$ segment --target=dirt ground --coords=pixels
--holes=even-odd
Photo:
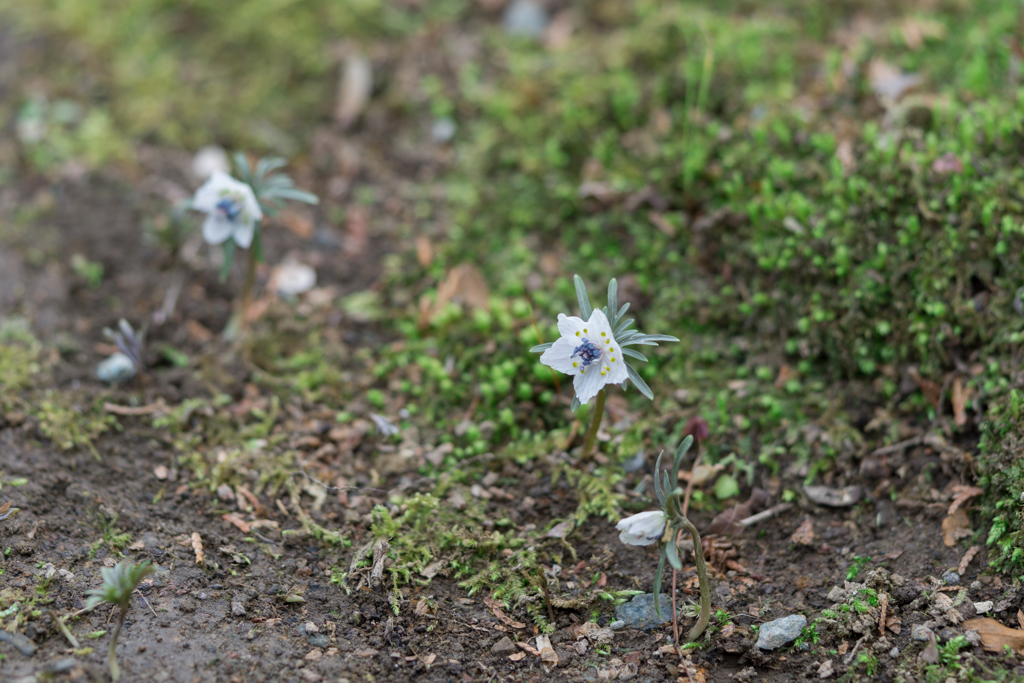
[[[235,507],[202,488],[189,487],[184,471],[172,482],[165,471],[176,467],[169,445],[142,417],[120,416],[123,431],[97,439],[98,460],[85,448],[65,452],[40,436],[35,421],[10,413],[0,423],[0,471],[6,481],[24,478],[27,484],[2,490],[23,511],[1,528],[4,588],[29,590],[50,567],[75,574],[51,583],[49,608],[63,614],[82,608],[84,590],[98,583],[99,568],[112,559],[106,544],[96,544],[105,525],[131,535],[130,558],[151,560],[168,570],[148,582],[131,612],[117,650],[128,681],[347,680],[592,680],[630,677],[647,682],[678,679],[678,658],[659,650],[670,641],[671,624],[646,632],[619,630],[601,657],[577,642],[578,625],[592,617],[588,610],[554,609],[552,642],[559,659],[554,671],[534,655],[512,662],[504,638],[527,642],[536,635],[532,622],[513,607],[509,626],[477,594],[472,597],[443,575],[402,589],[396,615],[386,595],[362,585],[349,593],[331,582],[331,567],[346,566],[368,537],[369,505],[386,500],[388,485],[416,490],[401,473],[392,474],[382,488],[363,496],[329,494],[315,519],[353,541],[348,549],[278,531],[301,527],[289,506],[264,499],[267,518],[280,524],[246,545],[243,532],[222,518]],[[736,553],[719,559],[712,582],[714,609],[727,611],[732,621],[691,654],[692,674],[708,681],[815,678],[823,660],[832,659],[837,674],[858,669],[838,653],[857,641],[828,632],[809,650],[757,651],[752,627],[794,612],[819,613],[833,603],[827,596],[859,562],[861,578],[881,566],[922,590],[961,562],[963,548],[943,545],[941,525],[955,485],[965,482],[970,445],[917,445],[847,463],[827,479],[831,487],[859,486],[864,498],[852,507],[827,508],[802,498],[788,510],[717,544]],[[62,331],[73,330],[77,348],[54,366],[56,389],[121,404],[132,391],[111,391],[93,378],[99,327],[112,323],[108,300],[116,295],[122,309],[152,313],[172,275],[159,251],[139,241],[133,188],[120,180],[99,179],[6,189],[6,208],[27,202],[56,203],[45,229],[48,246],[61,254],[81,252],[109,268],[100,289],[91,290],[56,268],[33,268],[16,242],[0,249],[5,291],[0,315],[29,314],[40,338],[51,343]],[[75,656],[45,611],[0,645],[3,680],[39,680],[57,671],[66,680],[104,680],[106,639],[99,637],[94,653]],[[609,522],[592,518],[569,538],[580,561],[557,576],[565,589],[599,571],[609,590],[650,589],[655,556],[620,545]],[[576,503],[573,491],[552,485],[546,468],[561,455],[553,452],[528,468],[501,463],[508,500],[534,499],[536,505],[513,513],[518,528],[570,515]],[[909,609],[896,591],[888,613],[900,618],[899,634],[888,629],[875,676],[889,681],[901,661],[888,653],[894,646],[909,661],[925,644],[911,641],[912,626],[930,619],[925,612]],[[230,313],[230,289],[210,278],[186,289],[178,314],[218,330]],[[175,402],[210,390],[187,372],[157,363],[142,403]],[[1017,605],[997,577],[979,575],[986,558],[982,550],[958,580],[973,601],[995,600],[1004,611]],[[153,330],[151,347],[166,339],[205,359],[229,356],[232,348],[215,338],[201,342],[172,324]],[[245,387],[249,364],[236,357],[217,388],[237,401],[253,400],[259,392]],[[342,290],[373,274],[379,254],[351,267],[324,268],[324,280]],[[784,469],[778,477],[759,469],[755,483],[777,498],[783,488],[798,489],[805,473]],[[110,611],[104,607],[70,622],[79,637],[109,629]],[[351,468],[370,468],[383,454],[372,441],[358,446]],[[348,329],[338,320],[338,334],[362,344],[375,337],[373,329]],[[653,471],[653,456],[617,487],[625,492]],[[278,238],[297,242],[272,247],[317,250],[331,263],[330,247],[304,245],[284,230]],[[325,434],[318,421],[289,419],[281,427]],[[200,534],[208,563],[198,567],[190,536]],[[806,519],[814,531],[797,543],[791,537]],[[613,609],[604,606],[596,619],[601,626],[614,621]],[[497,498],[489,503],[496,514],[508,514],[508,503]],[[711,515],[697,512],[695,522],[704,530]],[[245,564],[230,561],[244,549]],[[305,602],[285,602],[298,591]]]

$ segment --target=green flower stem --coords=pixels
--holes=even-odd
[[[248,312],[252,300],[257,260],[256,250],[251,244],[248,250],[248,257],[246,275],[243,292],[243,296],[240,313],[239,329],[246,329],[248,322]]]
[[[594,445],[598,429],[603,418],[604,409],[606,398],[606,391],[603,389],[598,393],[597,398],[593,411],[590,424],[586,433],[581,455],[581,459],[585,459],[589,458]]]
[[[111,639],[109,648],[108,659],[111,676],[112,681],[120,681],[120,672],[116,657],[116,646],[119,635],[126,617],[127,610],[120,606],[118,619],[111,635]]]
[[[698,620],[688,635],[688,642],[693,642],[702,635],[709,622],[711,613],[711,599],[707,568],[703,555],[701,540],[697,529],[689,520],[684,517],[682,526],[690,532],[694,545],[694,558],[699,581],[700,595],[700,611]]]

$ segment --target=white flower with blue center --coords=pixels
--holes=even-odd
[[[572,405],[574,411],[598,395],[607,384],[621,384],[625,387],[631,380],[643,395],[653,400],[653,393],[633,367],[626,362],[626,357],[645,362],[647,357],[627,347],[637,345],[657,346],[658,341],[679,341],[676,337],[665,335],[645,335],[632,328],[633,319],[622,320],[629,307],[628,303],[617,309],[617,282],[614,278],[608,284],[608,306],[603,309],[592,309],[582,279],[576,274],[574,281],[581,314],[580,318],[559,314],[557,322],[560,336],[557,341],[532,347],[531,352],[542,353],[539,361],[558,371],[573,376],[575,395]]]
[[[196,192],[192,205],[194,209],[208,214],[202,226],[202,233],[205,241],[212,245],[218,245],[232,239],[237,246],[246,249],[252,244],[257,222],[262,219],[263,214],[252,188],[249,184],[237,180],[222,171],[214,171],[210,178]]]
[[[667,515],[661,510],[654,510],[640,513],[623,519],[615,526],[621,532],[619,537],[621,542],[628,545],[641,546],[651,545],[661,539],[664,534],[667,523]]]
[[[621,349],[615,338],[607,317],[602,310],[593,310],[587,322],[576,316],[570,317],[563,314],[558,315],[558,327],[561,337],[541,355],[540,361],[558,371],[573,376],[574,389],[581,404],[585,404],[596,395],[607,384],[622,384],[629,376]]]

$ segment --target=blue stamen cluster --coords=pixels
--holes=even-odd
[[[595,362],[601,357],[601,351],[597,346],[585,337],[582,340],[582,344],[576,347],[573,352],[572,357],[579,356],[582,362],[584,368]]]
[[[239,215],[244,207],[240,200],[228,197],[224,197],[216,204],[216,209],[225,215],[230,220],[234,221]]]

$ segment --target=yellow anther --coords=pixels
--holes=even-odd
[[[601,332],[601,336],[606,336],[606,333],[605,332]]]
[[[616,359],[613,357],[611,357],[611,362],[615,362]]]
[[[581,333],[578,330],[576,333],[577,338],[578,337],[579,337]]]
[[[603,371],[601,373],[602,376],[605,376],[607,372]]]
[[[579,366],[578,362],[573,362],[573,367],[575,368]]]
[[[587,328],[584,328],[583,331],[585,333],[589,332],[588,331]]]

